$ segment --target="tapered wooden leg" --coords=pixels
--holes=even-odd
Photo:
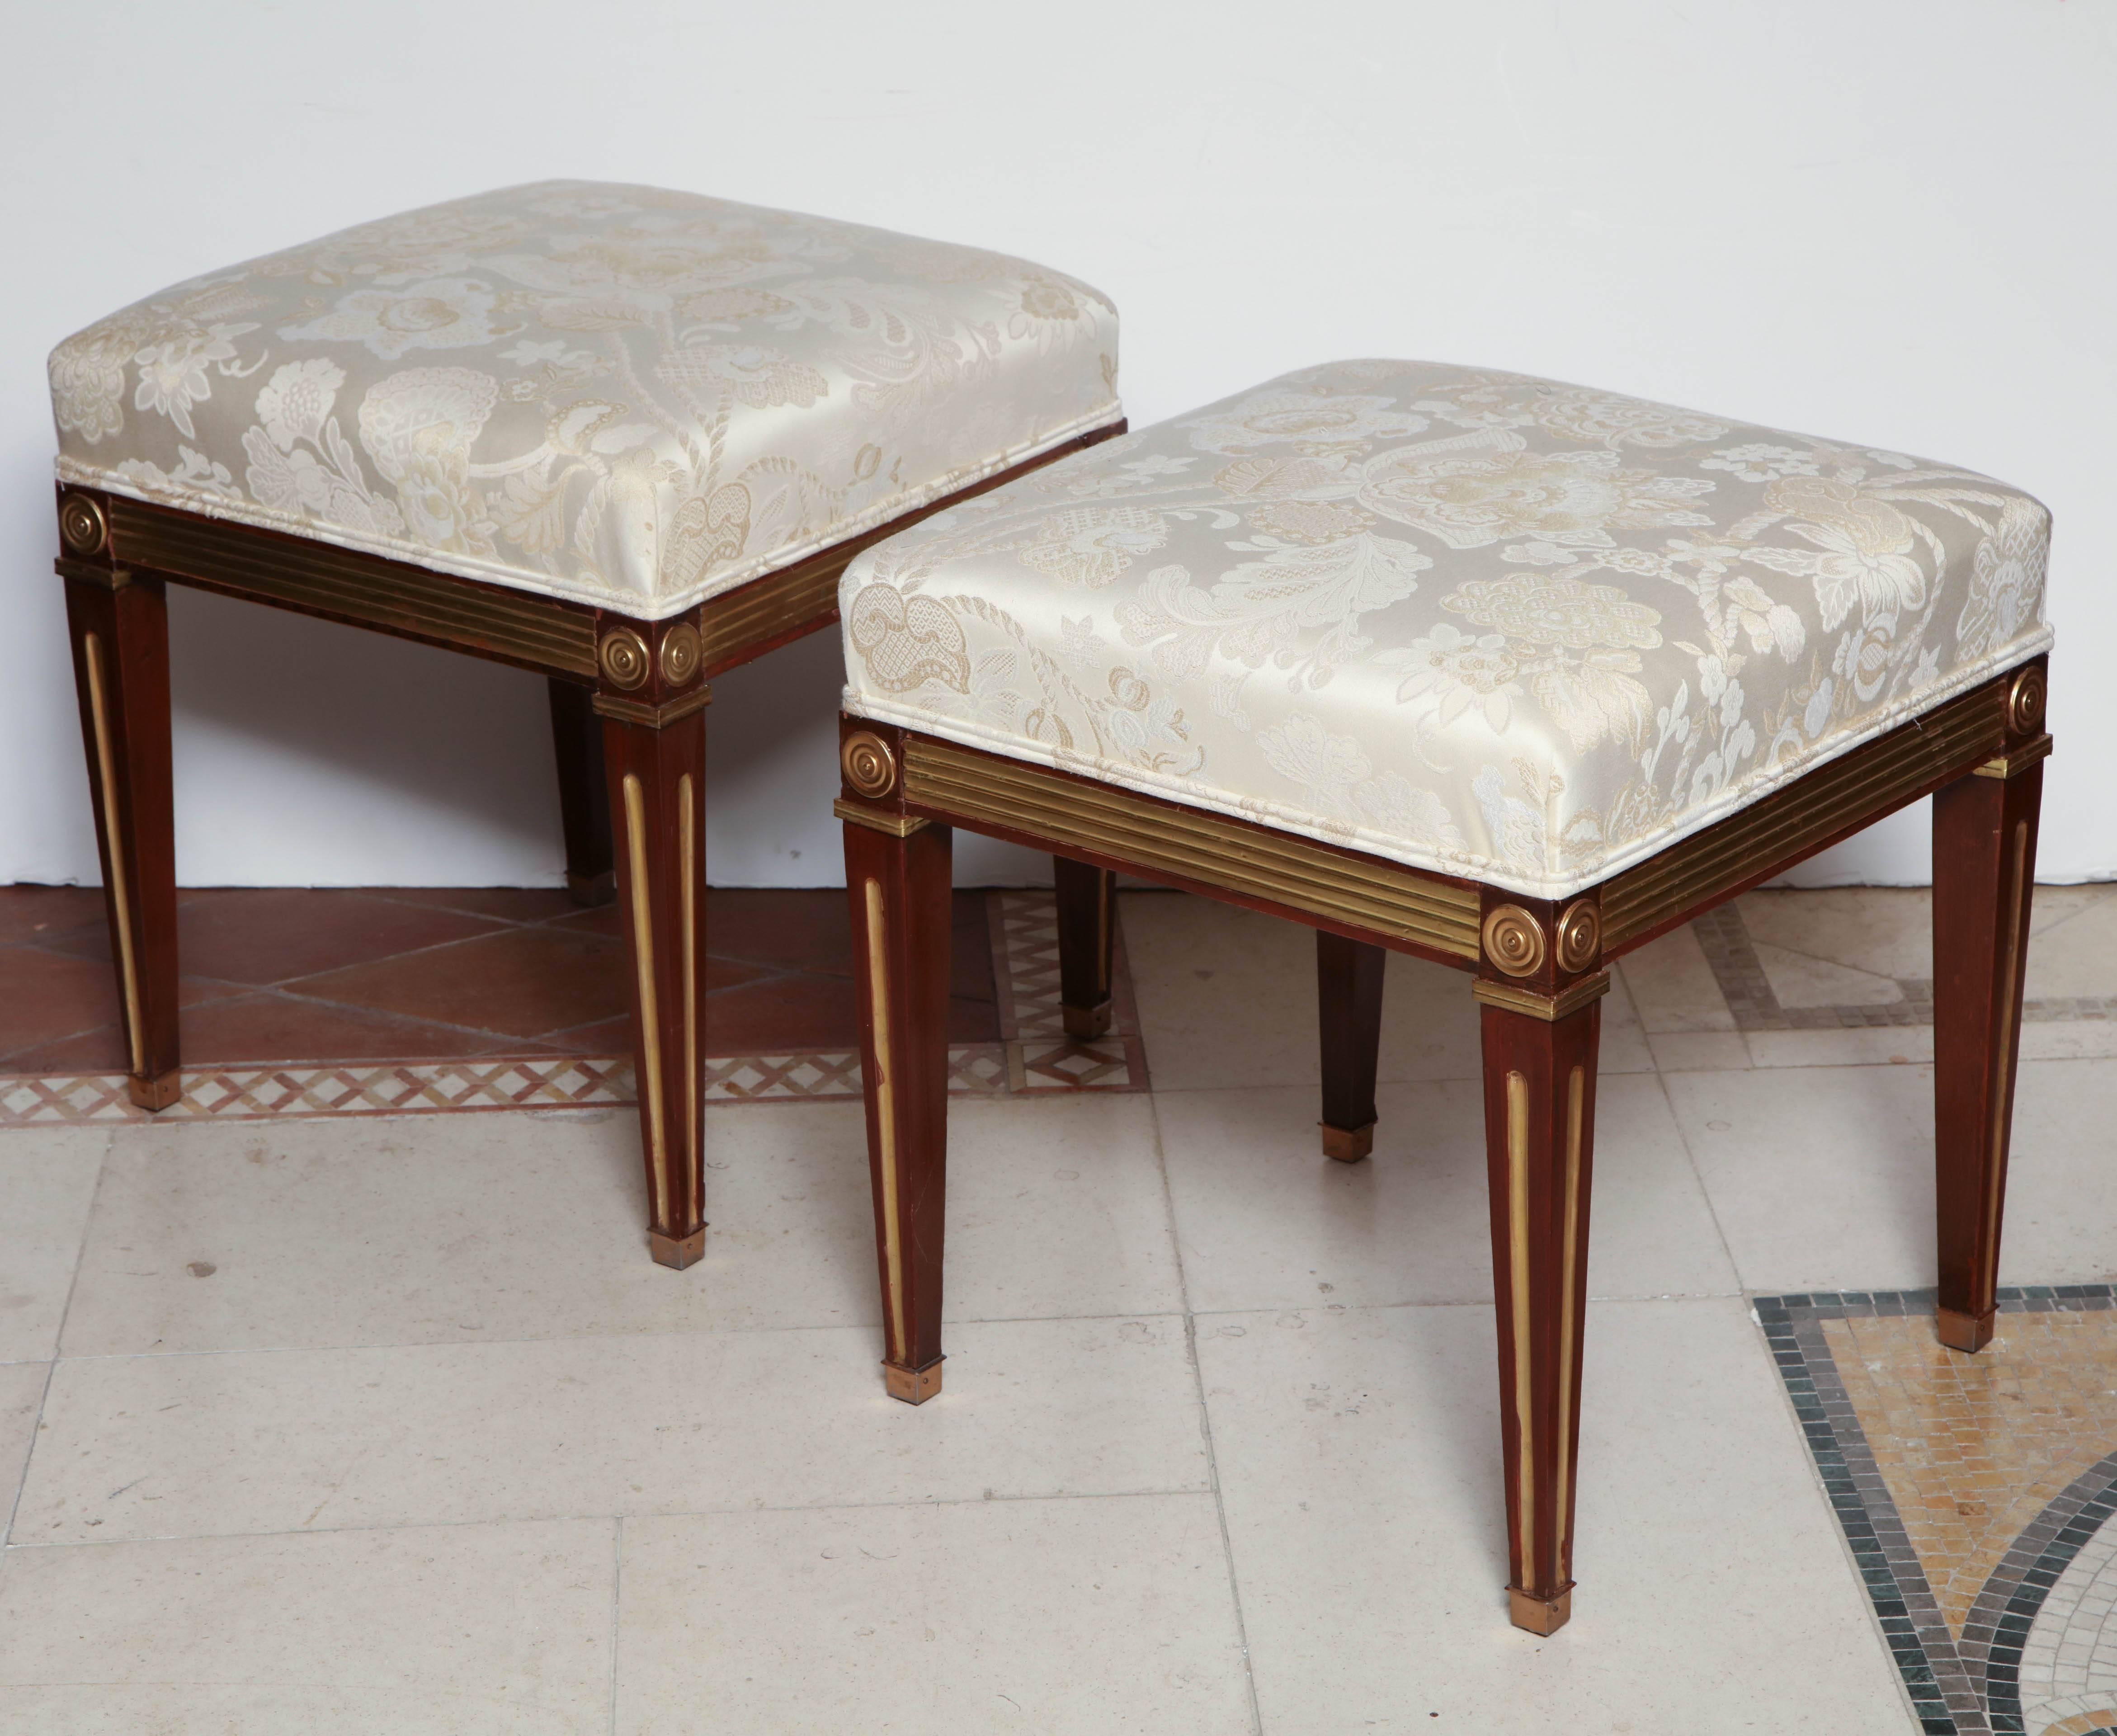
[[[175,882],[166,604],[159,580],[124,577],[114,586],[98,579],[68,578],[66,586],[76,677],[118,984],[128,1050],[128,1088],[132,1102],[151,1111],[168,1106],[180,1096]]]
[[[1992,1336],[2025,962],[2028,940],[2042,773],[2040,761],[2006,777],[1969,775],[1936,792],[1933,808],[1936,1152],[1939,1272],[1938,1331],[1943,1342],[1961,1351],[1979,1350]]]
[[[706,941],[703,713],[697,711],[660,729],[607,716],[602,722],[608,787],[616,800],[616,871],[623,924],[631,958],[637,1092],[650,1200],[650,1247],[655,1261],[680,1270],[698,1261],[703,1253],[703,995]]]
[[[1112,1025],[1115,875],[1109,870],[1068,858],[1054,856],[1063,1026],[1069,1036],[1085,1041],[1107,1034]]]
[[[1600,1004],[1594,1001],[1562,1018],[1550,1021],[1487,1004],[1482,1009],[1487,1147],[1510,1572],[1510,1617],[1515,1625],[1541,1634],[1553,1632],[1569,1618],[1582,1337]]]
[[[885,1327],[884,1381],[890,1395],[916,1405],[940,1392],[942,1356],[940,1334],[946,1153],[947,1020],[951,969],[950,832],[939,825],[922,825],[902,837],[849,820],[844,828],[846,871],[860,1003],[863,1078]]]
[[[1317,947],[1322,1083],[1321,1146],[1326,1157],[1353,1163],[1368,1157],[1372,1150],[1382,996],[1386,953],[1383,948],[1317,930]]]
[[[611,817],[600,718],[593,712],[590,689],[553,677],[547,684],[560,803],[568,889],[575,903],[592,907],[609,903],[616,896]]]

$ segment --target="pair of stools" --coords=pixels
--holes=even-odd
[[[855,226],[638,187],[546,182],[408,214],[178,285],[85,330],[54,353],[61,555],[136,1102],[158,1109],[179,1091],[165,582],[174,580],[473,653],[549,676],[571,884],[590,900],[615,883],[634,972],[635,1055],[654,1258],[681,1267],[703,1254],[703,712],[713,676],[842,618],[848,676],[840,762],[889,1392],[916,1403],[940,1390],[951,828],[962,826],[1054,854],[1068,1030],[1086,1038],[1108,1027],[1114,875],[1121,870],[1308,924],[1317,930],[1324,1152],[1354,1162],[1370,1150],[1384,958],[1392,949],[1463,968],[1481,1005],[1512,1619],[1547,1633],[1568,1614],[1599,1013],[1610,961],[1921,796],[1933,794],[1939,1336],[1967,1352],[1990,1338],[2043,760],[2048,514],[2027,495],[1957,468],[1496,371],[1376,359],[1307,369],[1141,433],[1122,434],[1114,310],[1084,284],[1020,261]]]

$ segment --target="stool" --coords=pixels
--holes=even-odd
[[[505,190],[392,217],[173,286],[71,337],[52,354],[62,575],[136,1104],[159,1110],[178,1096],[178,982],[165,584],[172,581],[373,629],[539,672],[549,678],[570,886],[584,902],[618,894],[633,966],[636,1072],[656,1260],[681,1268],[703,1254],[702,986],[705,974],[704,713],[712,676],[835,621],[837,579],[856,551],[925,515],[1120,430],[1114,309],[1087,286],[1023,261],[834,221],[644,187],[556,181]]]
[[[2048,514],[2026,494],[1958,469],[1524,376],[1426,363],[1360,360],[1307,370],[1055,464],[862,554],[841,591],[848,672],[841,814],[865,1008],[864,1058],[890,1392],[916,1403],[940,1390],[950,828],[961,825],[1316,927],[1324,1041],[1323,1151],[1357,1161],[1371,1143],[1384,949],[1461,967],[1480,1006],[1513,1621],[1548,1633],[1568,1618],[1599,1018],[1610,961],[1919,797],[1933,793],[1940,1337],[1965,1352],[1990,1339],[2043,760]]]

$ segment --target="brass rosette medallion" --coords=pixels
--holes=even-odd
[[[1594,903],[1584,898],[1569,907],[1561,917],[1557,929],[1557,953],[1561,968],[1570,973],[1586,970],[1598,955],[1600,940],[1600,914]]]
[[[59,530],[64,545],[74,553],[84,556],[96,554],[104,547],[108,537],[108,525],[104,510],[96,501],[82,494],[69,494],[62,500],[58,513]]]
[[[885,796],[894,787],[897,779],[897,762],[888,744],[877,736],[864,730],[846,736],[842,746],[841,766],[847,785],[858,794],[872,800]]]
[[[1546,945],[1542,927],[1532,914],[1520,907],[1510,904],[1497,907],[1486,918],[1482,930],[1485,955],[1502,973],[1518,977],[1534,975],[1545,962]]]
[[[701,640],[696,628],[688,621],[677,623],[663,635],[660,648],[660,669],[664,683],[671,686],[680,686],[689,682],[699,669],[701,657]]]
[[[2038,729],[2044,718],[2047,696],[2046,680],[2041,667],[2032,666],[2020,672],[2012,686],[2009,700],[2009,720],[2012,729],[2018,733],[2027,733]]]
[[[651,669],[648,649],[643,638],[634,630],[621,626],[606,634],[600,644],[598,658],[602,674],[613,686],[623,690],[636,690],[648,681]]]

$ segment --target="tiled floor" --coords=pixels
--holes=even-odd
[[[2117,1448],[2108,1333],[2040,1351],[2018,1308],[1972,1393],[1932,1394],[1949,1365],[1870,1299],[1930,1282],[1930,1031],[1908,1018],[1930,975],[1917,893],[1759,893],[1709,932],[1682,931],[1627,961],[1606,1004],[1575,1620],[1547,1641],[1507,1626],[1474,1016],[1460,976],[1392,959],[1375,1157],[1341,1167],[1316,1150],[1313,953],[1305,932],[1170,894],[1128,895],[1121,915],[1135,1005],[1119,1048],[1069,1069],[1049,1027],[1049,901],[973,897],[959,918],[958,1084],[952,1110],[948,1390],[916,1411],[882,1393],[861,1114],[844,1071],[721,1095],[710,1115],[708,1258],[680,1275],[644,1258],[635,1129],[608,1036],[608,935],[539,894],[330,894],[352,916],[234,918],[234,893],[187,904],[194,1057],[276,1107],[148,1119],[81,1106],[113,1063],[95,909],[75,893],[0,899],[0,1071],[53,1068],[0,1133],[1,1732],[907,1732],[1886,1731],[1921,1728],[1815,1457],[1798,1383],[1791,1402],[1751,1298],[1856,1290],[1870,1318],[1808,1320],[1898,1510],[1922,1503],[1935,1608],[2064,1578],[2025,1627],[2020,1700],[2073,1736],[2117,1675],[2097,1456]],[[2018,1285],[2099,1285],[2116,1272],[2117,890],[2040,892],[2004,1276]],[[847,1006],[837,917],[717,900],[717,1013],[759,1059],[837,1055],[823,1009]],[[402,1115],[376,1104],[378,1070],[413,1078],[435,1108],[477,1067],[607,1066],[598,1107]],[[227,1007],[246,1001],[316,1037],[259,1055]],[[322,1032],[368,1031],[369,1046],[334,1052]]]
[[[180,894],[184,1096],[162,1119],[597,1106],[632,1102],[626,961],[614,907],[582,912],[561,893],[510,889],[390,889],[364,891],[224,889]],[[856,1097],[858,1030],[847,907],[841,891],[724,891],[709,901],[707,1044],[709,1099]],[[0,1125],[139,1118],[122,1088],[123,1046],[99,894],[75,888],[0,888]],[[967,891],[956,897],[950,1038],[957,1090],[1144,1089],[1145,1075],[1124,959],[1118,960],[1114,1032],[1091,1046],[1066,1041],[1058,1012],[1055,931],[1048,896]]]

